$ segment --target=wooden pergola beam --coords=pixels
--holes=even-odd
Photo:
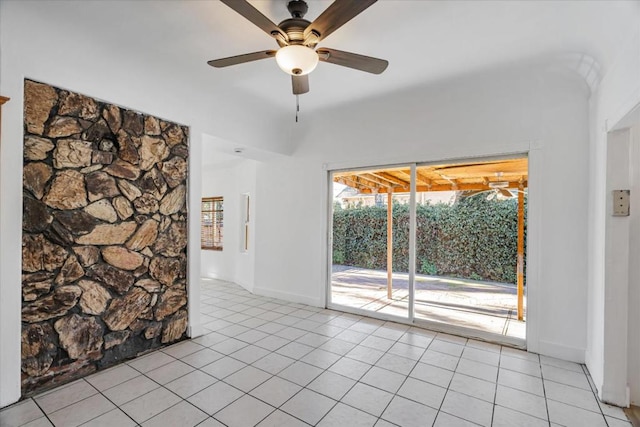
[[[392,276],[393,266],[393,207],[392,203],[393,193],[393,188],[387,194],[387,295],[388,299],[392,299],[392,284],[393,280]]]
[[[352,178],[357,182],[368,187],[376,188],[380,187],[379,183],[376,182],[359,175],[356,175]]]
[[[367,185],[351,178],[352,177],[342,177],[338,178],[334,178],[334,181],[356,189],[363,193],[369,194],[375,192],[372,190],[377,190],[378,187],[375,185]]]
[[[416,170],[416,171],[417,182],[418,186],[421,180],[422,182],[425,186],[430,187],[432,186],[432,180],[427,177],[419,172],[421,171]]]
[[[357,176],[385,188],[389,188],[393,187],[393,184],[386,181],[377,177],[372,174],[366,173],[368,174],[361,174],[363,175],[358,174]]]
[[[517,245],[517,310],[518,320],[520,321],[524,320],[524,312],[523,308],[524,304],[523,298],[524,294],[524,229],[524,185],[521,184],[519,188],[518,197],[518,222]]]
[[[400,180],[393,180],[387,177],[386,177],[384,173],[373,172],[369,172],[369,176],[370,175],[377,178],[387,182],[388,183],[395,186],[398,185],[406,185],[404,184],[399,184],[398,181]]]
[[[493,189],[487,185],[481,184],[466,184],[462,183],[457,185],[451,184],[432,184],[431,187],[423,186],[417,186],[416,192],[445,191],[456,191],[479,190],[488,190]],[[397,187],[393,188],[393,193],[405,193],[410,191],[410,187]],[[518,182],[510,182],[505,188],[508,189],[519,189],[520,183]],[[385,193],[387,192],[386,188],[377,189],[378,193]],[[372,194],[376,192],[364,189],[363,193],[368,194]],[[527,181],[524,181],[523,186],[527,188]]]
[[[401,187],[409,187],[410,183],[409,181],[406,181],[396,177],[386,172],[375,172],[375,175],[379,177],[389,181]]]

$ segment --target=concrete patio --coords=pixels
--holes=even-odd
[[[416,275],[415,308],[415,318],[443,324],[461,326],[512,338],[525,339],[525,321],[517,321],[517,306],[516,285],[510,284],[478,281],[454,278],[420,275]],[[338,305],[405,317],[408,309],[408,273],[393,273],[393,298],[387,299],[387,272],[382,270],[372,270],[334,264],[332,276],[332,289],[331,302]]]

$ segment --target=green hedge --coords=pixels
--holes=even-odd
[[[452,205],[440,204],[417,205],[417,237],[416,248],[417,258],[416,269],[418,273],[423,274],[515,283],[516,279],[517,237],[517,199],[489,200],[483,197],[469,197],[460,199]],[[386,269],[386,207],[358,207],[345,209],[335,206],[333,218],[333,263],[372,269]],[[409,208],[404,204],[393,204],[393,237],[394,241],[393,262],[394,272],[408,272]]]

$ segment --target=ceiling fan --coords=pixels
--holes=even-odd
[[[244,17],[276,40],[280,48],[276,50],[267,50],[207,61],[209,65],[218,68],[274,57],[279,67],[292,76],[293,95],[299,95],[309,92],[308,74],[315,69],[319,61],[326,62],[375,74],[380,74],[388,67],[388,61],[371,57],[324,47],[315,49],[318,43],[377,1],[378,0],[335,0],[313,23],[303,18],[309,8],[304,0],[290,0],[287,7],[292,17],[284,20],[278,26],[245,0],[220,0],[226,5]]]
[[[502,199],[506,199],[516,197],[519,192],[526,194],[526,191],[519,189],[511,188],[510,190],[508,187],[510,182],[504,181],[494,181],[487,184],[490,189],[480,190],[471,190],[466,192],[465,197],[474,197],[486,194],[486,200]]]

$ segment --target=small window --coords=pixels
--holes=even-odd
[[[201,248],[211,250],[223,250],[223,197],[213,197],[211,198],[202,198],[201,221],[202,225],[201,230]]]

